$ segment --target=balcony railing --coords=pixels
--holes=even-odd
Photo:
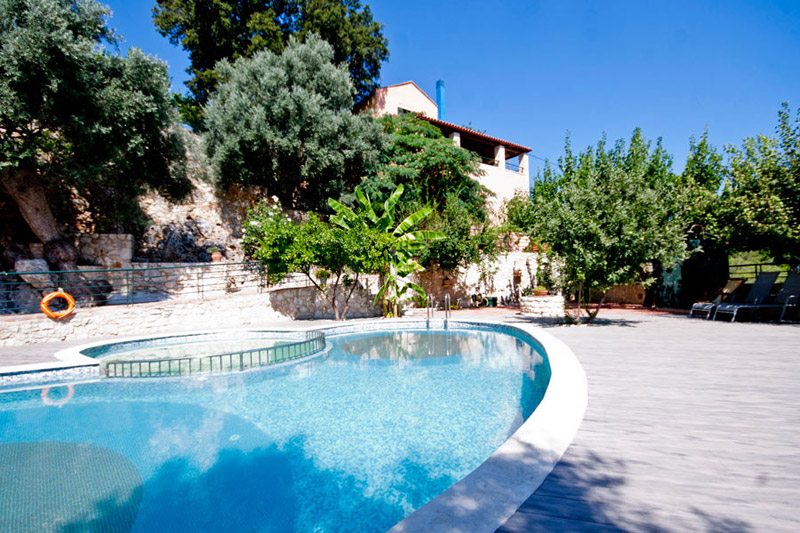
[[[504,166],[505,169],[514,172],[519,173],[523,172],[519,164],[513,162],[513,160],[506,160]],[[479,155],[480,161],[483,164],[490,166],[499,167],[498,162],[494,159]]]

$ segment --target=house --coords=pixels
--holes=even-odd
[[[480,165],[483,175],[473,177],[496,195],[489,200],[489,208],[498,213],[503,203],[511,198],[518,192],[527,192],[529,188],[529,153],[531,149],[525,146],[497,138],[445,120],[445,98],[444,85],[442,81],[437,82],[437,102],[433,100],[412,81],[378,88],[373,94],[361,107],[362,111],[370,112],[376,115],[411,113],[439,128],[445,136],[451,139],[458,145],[480,156]]]

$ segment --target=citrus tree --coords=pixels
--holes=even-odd
[[[291,273],[302,273],[330,305],[336,320],[346,319],[350,300],[357,287],[361,275],[379,270],[392,243],[387,235],[361,227],[347,230],[327,224],[311,212],[303,223],[295,223],[282,213],[279,205],[262,204],[250,212],[244,226],[243,246],[247,254],[261,263],[270,282],[277,283]],[[329,275],[326,279],[316,273],[324,271]]]
[[[634,282],[648,284],[654,280],[650,267],[656,260],[668,266],[684,257],[686,224],[683,212],[683,196],[676,177],[670,171],[671,159],[657,141],[654,149],[637,128],[628,144],[621,140],[616,142],[613,148],[607,148],[605,139],[577,155],[573,155],[568,138],[564,157],[559,158],[559,170],[547,165],[535,183],[530,197],[518,197],[508,205],[508,217],[511,224],[527,232],[535,240],[547,243],[563,263],[562,279],[567,283],[565,289],[576,294],[580,307],[586,289],[603,292],[611,286]],[[588,320],[595,319],[604,301],[602,296],[594,310],[585,305]]]

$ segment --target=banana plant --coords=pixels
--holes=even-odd
[[[384,281],[373,302],[383,301],[384,312],[386,316],[399,316],[399,300],[410,290],[424,297],[426,292],[418,285],[405,279],[412,274],[425,269],[413,258],[426,242],[445,238],[444,233],[425,230],[412,230],[416,226],[427,218],[433,211],[431,207],[427,206],[411,214],[395,226],[395,208],[405,189],[401,183],[383,204],[373,204],[368,195],[357,186],[355,193],[358,200],[357,210],[352,209],[333,199],[328,199],[328,205],[337,213],[330,218],[331,223],[348,230],[358,227],[370,228],[389,234],[395,241],[395,245],[387,260],[384,271]]]

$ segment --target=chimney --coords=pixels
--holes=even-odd
[[[446,119],[445,89],[445,84],[443,80],[438,80],[436,83],[436,102],[438,110],[438,120],[445,121]]]

